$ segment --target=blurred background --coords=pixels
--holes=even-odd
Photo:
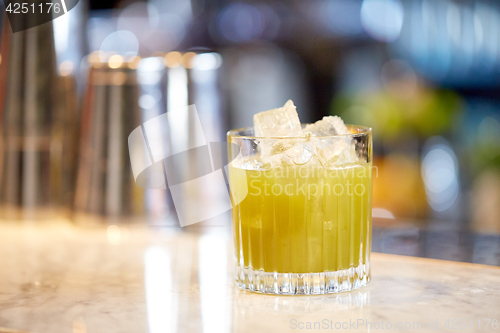
[[[98,217],[117,225],[125,218],[146,216],[151,226],[174,226],[175,215],[169,190],[143,190],[135,186],[130,170],[126,140],[129,133],[143,122],[180,105],[196,103],[207,141],[223,141],[227,129],[251,126],[253,113],[281,106],[290,98],[295,102],[302,122],[312,122],[326,115],[340,115],[347,123],[371,126],[374,132],[374,251],[500,265],[500,5],[499,1],[403,0],[217,1],[202,0],[82,1],[67,14],[40,26],[13,35],[3,14],[0,78],[1,154],[1,218],[37,220],[56,216],[84,221]],[[191,140],[188,126],[174,133],[180,147]]]

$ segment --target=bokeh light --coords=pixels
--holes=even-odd
[[[158,29],[160,21],[160,14],[154,5],[140,2],[133,2],[126,7],[121,11],[117,21],[117,30],[126,30],[130,31],[140,39],[146,38],[156,29]]]
[[[441,137],[433,137],[428,140],[422,161],[422,175],[424,182],[429,205],[437,212],[443,212],[452,206],[457,200],[459,193],[458,168],[458,163],[454,152],[447,141]]]
[[[138,103],[141,108],[146,109],[146,110],[151,109],[155,106],[157,102],[154,96],[153,96],[149,94],[145,94],[140,96]]]
[[[162,71],[165,65],[164,59],[160,57],[149,57],[141,59],[141,60],[137,69],[138,80],[141,85],[155,85],[159,83],[162,77]]]
[[[217,18],[217,25],[219,33],[228,40],[234,42],[243,42],[258,38],[264,30],[265,24],[265,19],[259,10],[254,5],[239,3],[235,3],[229,5],[221,11]]]
[[[397,98],[404,99],[411,98],[415,93],[418,85],[416,73],[409,64],[404,61],[397,59],[391,59],[382,66],[381,77],[382,82],[387,91]]]
[[[353,35],[360,34],[363,30],[360,19],[361,1],[345,0],[334,1],[330,0],[331,1],[325,1],[323,5],[321,6],[319,15],[322,19],[326,27],[334,33],[345,35]]]
[[[59,66],[59,72],[61,76],[67,76],[73,74],[74,70],[74,64],[69,60],[64,60]]]
[[[139,42],[135,35],[132,32],[124,30],[120,30],[110,34],[105,38],[101,44],[100,49],[100,62],[107,62],[110,58],[112,54],[117,54],[127,59],[132,58],[138,55],[139,47]]]
[[[361,21],[363,26],[367,33],[377,40],[385,42],[391,42],[397,39],[400,35],[404,17],[403,6],[399,0],[364,0],[361,9]]]
[[[121,231],[119,227],[115,225],[109,225],[107,229],[107,236],[108,242],[112,245],[119,245],[121,241]]]
[[[173,51],[175,52],[170,52],[167,54],[165,56],[166,65],[171,68],[174,68],[179,66],[182,62],[182,54],[179,52]]]
[[[119,68],[123,63],[123,57],[119,55],[115,54],[117,55],[113,55],[109,58],[108,63],[110,68]]]
[[[143,41],[148,52],[168,52],[173,50],[181,44],[185,37],[186,33],[186,22],[182,20],[182,18],[175,14],[169,13],[164,13],[160,15],[158,28],[150,32],[147,39],[146,37]]]
[[[213,70],[219,68],[222,64],[222,58],[220,54],[216,53],[204,53],[197,55],[193,60],[193,67],[197,70]]]
[[[192,68],[194,64],[194,60],[196,56],[196,53],[192,52],[186,52],[182,57],[182,65],[186,68]]]

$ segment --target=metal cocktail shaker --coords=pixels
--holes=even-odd
[[[82,135],[76,197],[77,220],[86,222],[96,220],[114,224],[146,217],[149,224],[164,226],[178,226],[179,200],[174,202],[170,187],[141,188],[134,183],[126,139],[133,131],[156,117],[169,113],[169,122],[160,123],[164,142],[159,143],[168,155],[187,151],[196,142],[200,143],[200,135],[209,142],[220,142],[222,138],[217,69],[220,64],[220,56],[216,54],[173,53],[161,57],[137,58],[127,61],[123,56],[115,54],[104,61],[94,61],[90,72],[82,116]],[[207,206],[217,205],[218,199],[213,195],[211,186],[202,189],[186,187],[176,198],[183,202],[194,201]],[[175,111],[196,103],[203,126],[203,131],[199,131],[190,117],[184,118]],[[176,172],[193,174],[208,161],[193,159],[186,164],[175,168]],[[101,53],[95,53],[90,58],[106,57]],[[198,58],[196,67],[191,63]],[[143,147],[142,150],[151,150],[151,147]],[[150,151],[143,151],[147,156]]]
[[[75,202],[76,215],[78,222],[84,223],[106,219],[107,223],[116,223],[126,217],[139,216],[144,210],[144,195],[143,190],[135,186],[131,173],[129,164],[127,142],[126,138],[133,128],[140,125],[141,116],[138,104],[139,94],[139,87],[137,75],[138,57],[135,61],[125,62],[121,56],[115,55],[106,62],[102,62],[98,59],[92,59],[82,111],[80,154],[76,187]]]
[[[66,109],[70,104],[74,109],[76,102],[69,101],[67,92],[73,89],[69,78],[62,79],[57,74],[52,22],[13,34],[8,20],[4,19],[2,40],[0,77],[0,219],[35,219],[60,217],[67,195],[71,195],[71,179],[65,176],[71,173],[71,153],[68,161],[67,152],[74,148],[74,141],[66,136],[68,130],[71,134],[73,123],[76,119]]]

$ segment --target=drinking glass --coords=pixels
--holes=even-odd
[[[241,288],[261,293],[290,295],[301,294],[325,294],[352,290],[368,284],[370,277],[370,264],[372,209],[372,132],[370,128],[348,125],[350,134],[324,137],[287,137],[265,138],[254,137],[253,128],[236,129],[228,132],[228,139],[232,152],[229,174],[231,194],[235,204],[232,209],[232,221],[236,267],[236,282]],[[313,147],[310,153],[300,147]]]

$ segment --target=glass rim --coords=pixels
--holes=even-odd
[[[300,136],[290,136],[284,137],[285,136],[274,137],[261,137],[249,135],[245,135],[237,134],[249,130],[253,130],[253,126],[234,129],[227,132],[227,136],[232,138],[251,139],[270,139],[277,140],[284,139],[282,140],[297,139],[305,139],[308,137]],[[341,134],[324,136],[314,136],[314,138],[321,139],[339,138],[356,137],[368,135],[372,133],[372,128],[370,127],[358,125],[346,124],[347,128],[354,128],[358,130],[358,133]],[[308,123],[303,123],[302,126],[310,125]]]

